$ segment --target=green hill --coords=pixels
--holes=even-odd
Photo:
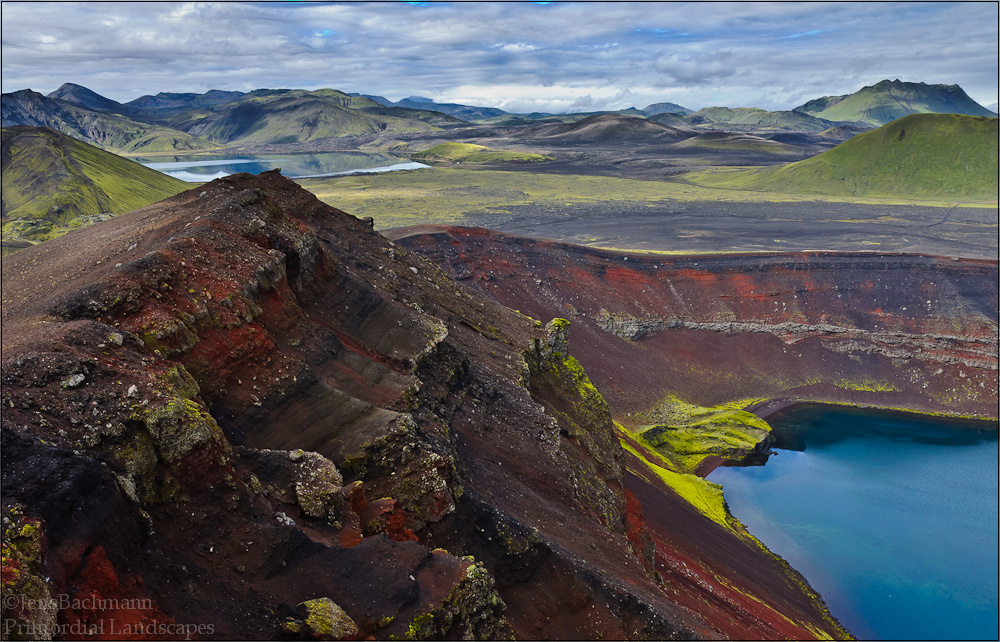
[[[832,149],[812,158],[782,166],[723,172],[702,172],[685,175],[688,181],[702,186],[806,194],[920,198],[955,201],[998,201],[998,119],[954,114],[914,114],[894,121],[875,130],[859,134]]]
[[[865,87],[853,94],[838,96],[827,96],[810,101],[792,110],[831,121],[850,121],[863,122],[879,126],[901,117],[916,113],[953,113],[984,117],[997,116],[974,101],[957,85],[915,83],[884,80],[874,85]]]
[[[409,155],[414,159],[464,163],[483,164],[511,162],[521,163],[551,160],[551,157],[528,152],[493,150],[481,145],[465,143],[447,142],[438,145],[427,150]]]
[[[61,235],[70,229],[86,225],[111,215],[134,210],[191,188],[189,184],[49,129],[21,126],[2,129],[2,210],[3,241],[37,242]]]
[[[392,116],[398,118],[419,120],[439,127],[465,124],[465,121],[441,112],[413,109],[401,107],[388,107],[379,105],[379,106],[357,108],[358,110],[368,114],[387,116]]]
[[[382,109],[381,105],[367,97],[353,97],[335,90],[324,89],[310,92],[301,90],[257,90],[225,105],[218,115],[208,117],[191,129],[189,133],[220,143],[296,143],[326,138],[380,133],[386,131],[403,133],[410,132],[437,131],[438,127],[419,120],[363,112],[358,109]]]
[[[774,154],[786,154],[801,153],[800,149],[792,145],[747,134],[720,132],[711,132],[698,135],[676,143],[671,147],[680,148],[695,148],[711,150],[743,151],[748,152]]]
[[[139,122],[120,114],[94,111],[70,102],[46,97],[29,89],[3,95],[2,126],[9,127],[23,125],[35,127],[47,127],[113,152],[143,154],[174,151],[183,152],[218,149],[219,145],[205,140],[201,140],[181,131],[157,125]]]
[[[742,125],[761,130],[777,130],[810,131],[820,132],[829,128],[835,124],[827,120],[817,118],[806,113],[791,111],[768,111],[757,108],[742,108],[708,107],[683,117],[691,125],[710,124]]]
[[[643,109],[638,111],[644,115],[648,116],[652,116],[664,113],[670,113],[684,115],[693,113],[694,110],[689,109],[674,103],[668,102],[661,102],[648,105]]]

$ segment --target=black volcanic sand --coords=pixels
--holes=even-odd
[[[512,234],[606,248],[698,253],[760,251],[866,251],[920,253],[998,260],[997,209],[958,207],[948,208],[915,206],[817,202],[807,203],[756,203],[666,202],[654,207],[626,203],[577,205],[564,207],[542,206],[511,206],[510,213],[484,212],[469,214],[470,224]]]

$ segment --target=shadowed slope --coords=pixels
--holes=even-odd
[[[176,129],[139,122],[119,114],[87,109],[72,103],[46,97],[29,89],[2,95],[2,123],[4,127],[23,125],[50,128],[109,150],[125,153],[149,153],[169,151],[192,151],[218,149],[219,145],[205,140],[201,140]]]

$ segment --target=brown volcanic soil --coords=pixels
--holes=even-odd
[[[252,639],[312,635],[307,601],[325,597],[339,605],[358,627],[356,636],[632,638],[717,638],[730,631],[767,639],[777,626],[721,604],[702,614],[685,606],[710,588],[689,584],[687,603],[657,581],[642,543],[650,538],[626,490],[625,462],[607,407],[570,366],[558,333],[548,334],[527,318],[450,279],[441,270],[272,172],[257,176],[235,175],[7,257],[3,261],[2,399],[4,588],[20,595],[144,600],[112,612],[117,621],[169,627],[202,625],[195,638]],[[109,608],[7,605],[3,617],[65,626],[108,623]],[[834,637],[844,635],[800,592],[772,593],[778,602],[769,608],[797,614]],[[735,584],[732,555],[740,540],[719,529],[718,543],[702,546],[702,564]],[[758,560],[746,589],[787,584],[785,567],[776,561]],[[714,528],[703,516],[678,510],[672,524],[682,531]]]
[[[557,315],[574,320],[571,348],[604,393],[617,417],[628,424],[628,413],[647,410],[669,391],[703,406],[750,398],[803,399],[997,417],[997,361],[998,271],[996,262],[909,255],[815,253],[673,257],[625,254],[503,235],[483,229],[429,227],[393,231],[398,242],[431,258],[455,276],[484,290],[505,304],[544,321]]]

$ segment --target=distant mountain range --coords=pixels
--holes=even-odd
[[[417,95],[393,102],[383,96],[341,92],[337,90],[260,89],[249,92],[212,90],[205,93],[163,93],[143,96],[126,103],[117,102],[79,85],[68,83],[46,96],[27,89],[2,95],[2,126],[45,126],[117,153],[136,154],[208,151],[249,144],[292,144],[346,136],[431,132],[471,122],[511,125],[539,123],[575,123],[604,113],[648,119],[659,125],[700,130],[830,132],[833,139],[913,113],[958,113],[979,116],[996,116],[967,96],[957,85],[931,85],[887,80],[849,95],[818,98],[789,111],[769,111],[753,108],[709,107],[696,112],[674,103],[660,102],[638,109],[572,114],[512,114],[496,108],[437,102]],[[630,138],[641,136],[640,127],[630,125]],[[665,131],[654,128],[648,131],[662,137]]]

